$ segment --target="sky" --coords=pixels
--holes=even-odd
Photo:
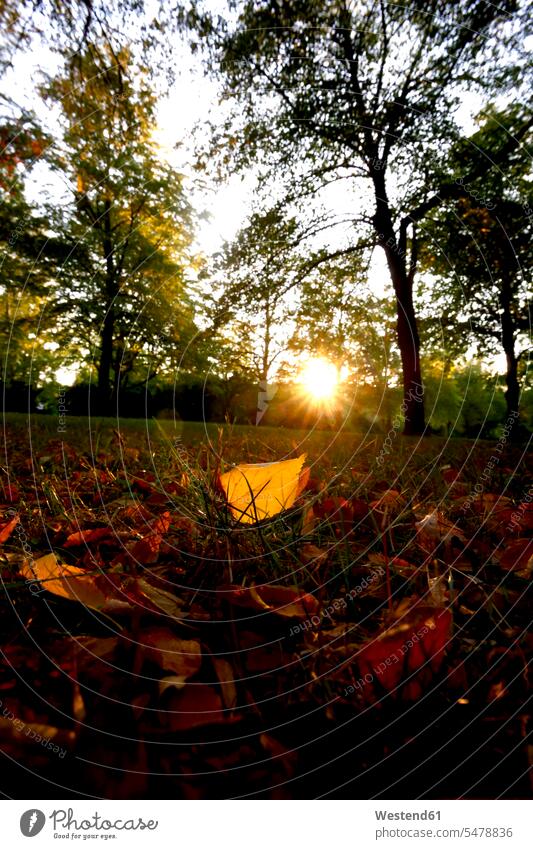
[[[204,76],[200,57],[192,55],[186,45],[181,44],[176,61],[176,78],[170,93],[159,103],[156,139],[161,147],[161,153],[171,164],[188,175],[192,189],[193,169],[194,130],[200,138],[204,134],[207,120],[215,118],[220,111],[215,85]],[[224,184],[200,191],[194,190],[191,198],[197,209],[208,213],[208,220],[200,220],[197,231],[197,248],[208,256],[219,249],[225,240],[231,240],[252,209],[255,191],[255,177],[251,174],[243,178],[235,174]],[[34,109],[46,129],[57,127],[57,115],[35,95],[35,82],[39,77],[39,70],[43,68],[50,73],[59,67],[58,58],[51,50],[40,48],[16,54],[13,68],[5,78],[6,90],[16,93],[16,102]],[[59,202],[69,203],[69,194],[58,178],[44,167],[36,166],[28,187],[29,199],[34,202],[39,200],[46,184]],[[374,252],[369,268],[368,282],[369,292],[379,297],[391,290],[383,252],[379,250]],[[466,92],[456,118],[467,134],[475,129],[474,115],[482,108],[479,98]],[[353,196],[343,181],[330,188],[327,197],[328,205],[340,213],[353,211]],[[528,47],[533,46],[533,37],[530,37]]]
[[[176,78],[169,95],[161,100],[158,110],[158,129],[155,136],[161,147],[161,153],[170,163],[193,179],[192,163],[194,144],[193,130],[200,139],[204,133],[202,127],[220,111],[215,85],[204,76],[200,57],[191,54],[186,45],[181,44],[176,62]],[[193,194],[198,208],[209,212],[209,219],[199,222],[197,237],[198,247],[208,255],[220,248],[223,242],[232,238],[243,223],[252,208],[256,185],[254,176],[233,175],[225,184]],[[56,55],[50,49],[40,48],[16,54],[13,67],[5,77],[6,90],[16,92],[17,102],[34,110],[45,127],[52,130],[57,127],[57,115],[35,93],[35,82],[39,79],[41,68],[51,74],[61,66]],[[60,199],[69,200],[66,190],[46,168],[37,166],[29,184],[29,199],[38,201],[46,184]],[[456,117],[466,133],[475,130],[474,115],[480,110],[481,102],[477,97],[466,93]],[[344,184],[337,184],[329,189],[327,198],[328,206],[348,214],[352,208],[351,191]],[[381,295],[384,266],[380,252],[371,265],[372,288]]]

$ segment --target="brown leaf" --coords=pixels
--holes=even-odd
[[[2,526],[0,530],[0,544],[4,543],[8,540],[12,533],[14,529],[20,521],[20,517],[17,513],[12,519]]]
[[[142,578],[137,578],[127,592],[128,596],[134,601],[138,600],[141,604],[149,606],[149,609],[165,614],[173,618],[182,620],[186,614],[184,610],[184,603],[182,599],[167,591],[154,586]]]
[[[139,638],[139,648],[146,659],[158,665],[164,670],[171,671],[185,680],[197,673],[200,668],[202,659],[200,644],[194,640],[183,640],[175,636],[170,629],[163,627],[152,627],[142,631]]]
[[[234,709],[237,704],[237,693],[234,678],[233,670],[229,662],[222,658],[213,658],[212,661],[218,678],[225,709]]]
[[[92,609],[114,611],[130,609],[130,605],[122,600],[110,598],[97,586],[95,577],[74,566],[60,564],[55,554],[50,553],[34,561],[25,560],[20,568],[21,575],[31,582],[40,582],[43,588],[54,594],[67,599],[77,601]]]
[[[456,525],[447,520],[443,513],[435,509],[423,517],[420,521],[415,523],[418,533],[423,541],[432,544],[448,541],[455,537],[464,543],[466,540],[464,534]]]
[[[318,601],[311,595],[295,587],[277,587],[269,585],[262,585],[245,588],[234,585],[226,585],[218,588],[222,593],[222,598],[237,606],[253,610],[260,610],[269,611],[283,617],[305,619],[317,613],[319,606]]]
[[[533,540],[520,538],[511,542],[507,542],[501,553],[495,552],[497,558],[501,567],[510,570],[528,570],[530,562],[533,557]]]
[[[305,565],[318,566],[323,564],[327,560],[328,552],[326,549],[322,549],[311,543],[305,543],[300,550],[300,559]]]
[[[113,530],[107,527],[105,528],[100,528],[83,530],[70,534],[64,544],[64,548],[68,548],[96,542],[106,539],[114,542]]]
[[[450,611],[443,608],[417,606],[377,637],[363,646],[357,658],[357,663],[363,684],[362,689],[375,697],[384,691],[394,691],[402,684],[402,694],[405,698],[412,699],[420,696],[424,686],[441,666],[447,644],[450,637],[452,617]],[[410,676],[409,682],[404,681]]]
[[[227,721],[227,716],[223,711],[222,701],[216,690],[206,684],[200,683],[196,684],[187,684],[180,692],[174,689],[167,691],[170,695],[165,713],[161,712],[161,719],[164,725],[174,732],[181,732],[207,725],[223,723]]]

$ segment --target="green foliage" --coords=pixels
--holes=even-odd
[[[523,136],[526,143],[531,121],[523,109],[516,107],[502,111],[490,110],[482,120],[480,129],[471,137],[460,142],[451,153],[449,168],[461,190],[461,197],[445,203],[425,226],[425,239],[421,251],[422,265],[435,274],[434,297],[445,320],[448,340],[452,339],[452,348],[477,349],[478,354],[493,354],[502,349],[507,359],[507,392],[508,412],[518,408],[518,360],[528,352],[530,324],[531,290],[530,286],[533,194],[531,187],[531,165],[526,145],[522,145],[506,153],[502,162],[501,154],[512,137]],[[466,182],[462,176],[467,149],[476,151],[495,163],[483,176]]]
[[[417,234],[414,226],[458,187],[442,183],[442,156],[459,134],[454,116],[465,81],[478,91],[502,91],[516,82],[516,70],[524,60],[522,11],[513,1],[498,7],[464,1],[453,4],[408,2],[403,4],[366,2],[355,4],[309,0],[281,4],[264,1],[236,3],[229,21],[212,16],[197,2],[186,22],[199,33],[208,33],[209,68],[222,80],[223,97],[235,105],[227,120],[214,131],[213,143],[202,164],[215,152],[222,170],[256,167],[268,191],[291,201],[312,202],[327,184],[349,179],[358,189],[353,199],[352,232],[342,250],[357,253],[360,236],[370,234],[385,253],[397,306],[397,340],[402,362],[407,431],[424,432],[423,404],[412,400],[414,390],[421,385],[419,335],[413,301],[413,282],[417,267]]]
[[[286,347],[286,332],[284,325],[290,314],[290,304],[287,297],[295,287],[302,265],[301,245],[306,236],[295,217],[285,216],[282,209],[275,207],[263,213],[254,213],[247,224],[237,234],[233,242],[225,244],[222,250],[214,259],[213,268],[206,273],[217,290],[211,309],[211,320],[223,338],[239,356],[240,366],[253,374],[259,381],[268,379],[277,360]],[[240,368],[233,365],[234,374]]]
[[[89,46],[85,52],[68,60],[65,73],[43,87],[43,96],[61,107],[65,132],[55,163],[71,190],[73,203],[67,215],[57,215],[54,225],[71,244],[73,253],[62,269],[60,295],[55,307],[61,314],[58,331],[63,340],[74,340],[80,357],[90,358],[95,347],[100,392],[108,392],[111,374],[114,393],[133,379],[145,379],[181,363],[196,332],[189,282],[194,261],[190,251],[192,236],[192,212],[183,188],[183,178],[164,162],[152,137],[155,124],[155,96],[126,49],[116,56],[108,46]]]

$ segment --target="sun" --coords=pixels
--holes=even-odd
[[[314,400],[319,401],[328,401],[334,398],[337,389],[338,381],[338,373],[334,364],[323,358],[315,358],[307,362],[302,373],[301,381],[305,389]]]

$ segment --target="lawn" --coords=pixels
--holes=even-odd
[[[528,669],[533,643],[530,632],[533,512],[529,454],[503,436],[499,442],[410,438],[346,432],[308,431],[163,421],[64,418],[10,414],[6,418],[0,522],[2,597],[0,627],[0,748],[9,762],[10,780],[1,789],[15,798],[112,798],[458,798],[530,797]],[[219,477],[238,463],[274,462],[306,455],[297,498],[276,515],[258,523],[242,524],[230,510]]]

